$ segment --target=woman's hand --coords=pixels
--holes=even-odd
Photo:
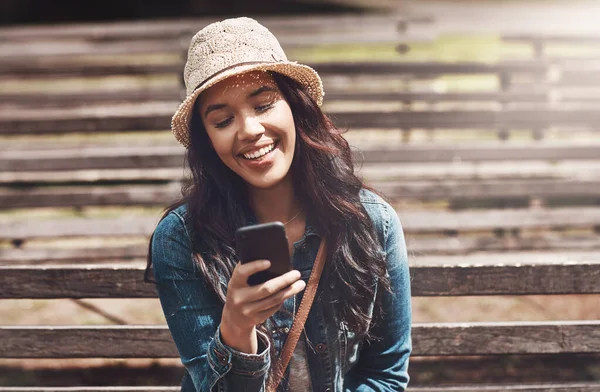
[[[300,279],[300,271],[294,270],[255,286],[249,286],[247,282],[248,278],[255,273],[269,268],[270,262],[266,260],[258,260],[247,263],[240,263],[235,267],[231,278],[228,284],[228,290],[221,320],[220,332],[223,343],[239,351],[252,354],[257,354],[258,346],[255,326],[262,323],[276,312],[287,298],[294,296],[305,288],[305,282]]]

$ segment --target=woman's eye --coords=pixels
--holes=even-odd
[[[269,103],[269,104],[258,106],[256,107],[256,111],[260,113],[260,112],[264,112],[272,108],[274,105],[273,103]]]
[[[234,118],[230,117],[222,121],[215,124],[215,127],[218,128],[223,128],[230,124],[233,119]]]

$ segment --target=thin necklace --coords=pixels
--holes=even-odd
[[[286,222],[282,224],[284,225],[284,226],[291,222],[299,216],[302,211],[301,209],[296,215]]]

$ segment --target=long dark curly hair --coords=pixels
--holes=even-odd
[[[293,79],[271,71],[271,75],[291,108],[297,132],[295,152],[291,166],[291,171],[295,194],[317,230],[328,239],[327,278],[337,281],[339,301],[335,302],[336,312],[349,329],[364,337],[369,337],[369,327],[374,321],[370,306],[381,290],[390,290],[390,284],[387,278],[384,257],[377,245],[378,239],[371,221],[359,198],[359,191],[366,186],[354,173],[351,149],[347,141],[301,85]],[[191,141],[186,158],[192,175],[183,187],[181,199],[168,208],[162,218],[182,204],[186,204],[194,258],[199,270],[214,293],[224,304],[228,282],[238,260],[234,240],[234,231],[245,224],[249,207],[246,183],[222,162],[212,147],[196,106],[191,119]],[[146,278],[151,267],[152,257],[149,251]],[[379,307],[375,305],[375,316]]]

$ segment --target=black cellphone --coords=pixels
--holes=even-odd
[[[239,228],[235,234],[235,240],[239,258],[241,263],[245,263],[261,259],[269,260],[272,264],[267,270],[259,272],[249,277],[248,282],[249,285],[256,285],[286,273],[292,270],[292,265],[288,245],[288,241],[284,225],[280,222],[271,222],[267,223],[247,226]]]

